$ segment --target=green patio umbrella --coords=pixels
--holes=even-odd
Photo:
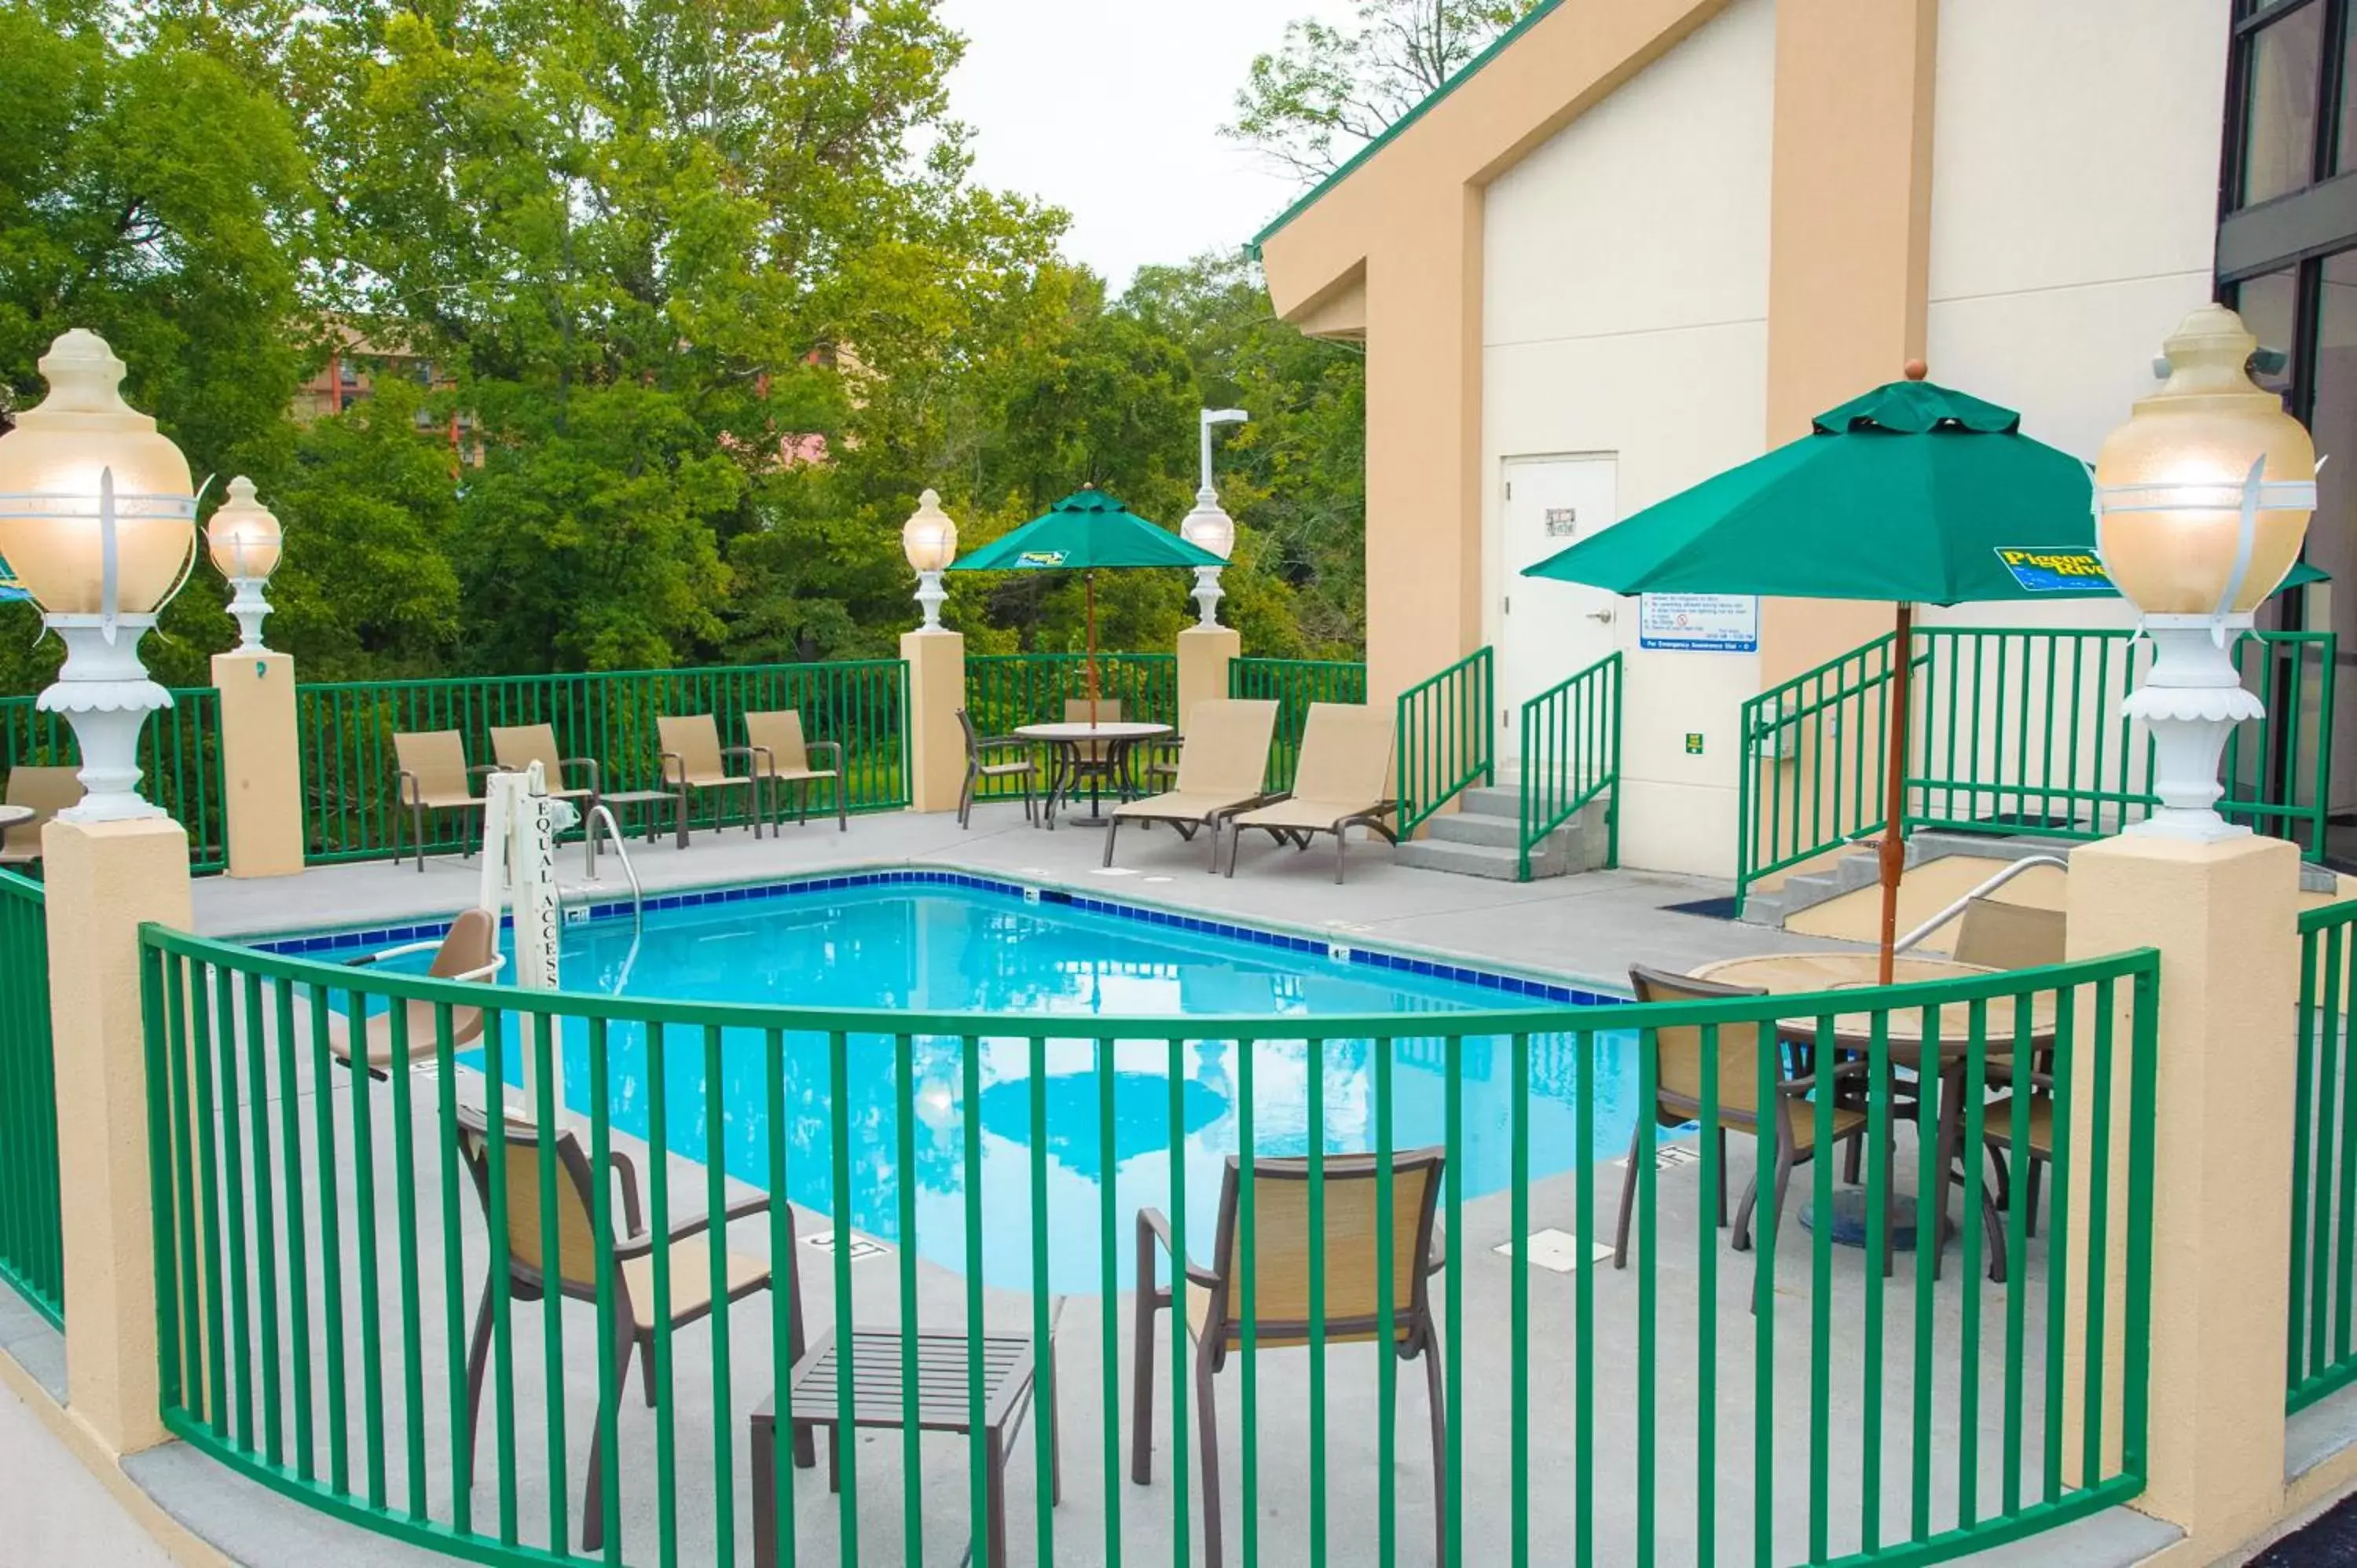
[[[1116,498],[1090,485],[1053,504],[1048,512],[952,564],[952,571],[1007,571],[1078,570],[1083,573],[1086,610],[1086,681],[1092,725],[1098,696],[1093,577],[1097,569],[1224,567],[1223,559],[1129,511]]]
[[[1914,604],[2115,596],[2096,554],[2090,472],[2081,460],[2020,435],[2018,413],[1924,381],[1918,361],[1904,381],[1884,385],[1816,417],[1812,433],[1651,507],[1526,570],[1523,575],[1606,588],[1618,593],[1686,592],[1896,601],[1896,646],[1909,646]],[[1881,980],[1889,982],[1895,940],[1912,660],[1894,660],[1889,701],[1886,822],[1882,848]],[[2322,575],[2297,569],[2285,586]]]

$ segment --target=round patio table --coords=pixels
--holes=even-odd
[[[1103,767],[1090,770],[1090,815],[1071,819],[1081,826],[1104,826],[1110,820],[1101,811],[1100,787],[1107,772],[1119,778],[1125,796],[1134,792],[1128,772],[1131,751],[1139,744],[1174,735],[1171,725],[1142,722],[1045,723],[1018,726],[1013,732],[1017,736],[1049,746],[1052,756],[1044,816],[1049,827],[1054,826],[1056,803],[1082,771],[1081,753],[1084,746],[1103,746]]]
[[[1851,950],[1760,955],[1711,962],[1689,972],[1694,978],[1717,983],[1756,987],[1773,994],[1800,994],[1873,987],[1878,983],[1878,953]],[[1935,1208],[1945,1225],[1947,1189],[1962,1130],[1962,1103],[1968,1067],[1972,1004],[1955,1003],[1942,1006],[1933,1019],[1932,1053],[1941,1079]],[[1889,1059],[1895,1066],[1923,1071],[1925,1008],[1900,1008],[1884,1014]],[[1943,958],[1900,955],[1893,963],[1894,984],[1976,979],[2002,972]],[[1993,997],[1984,1003],[1984,1063],[2009,1063],[2017,1038],[2016,1005],[2012,997]],[[1856,1188],[1836,1194],[1835,1240],[1863,1246],[1867,1224],[1865,1195]],[[1834,1045],[1842,1052],[1863,1057],[1872,1048],[1872,1014],[1856,1013],[1833,1015]],[[2055,993],[2048,990],[2032,997],[2027,1035],[2033,1052],[2050,1047],[2055,1033]],[[1787,1040],[1813,1044],[1819,1038],[1816,1015],[1794,1015],[1779,1020],[1778,1033]],[[1894,1183],[1890,1202],[1896,1209],[1901,1199]],[[1813,1223],[1813,1215],[1803,1209],[1803,1223]]]
[[[0,832],[32,821],[37,813],[32,808],[19,805],[0,805]]]

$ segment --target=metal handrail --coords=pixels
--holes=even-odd
[[[603,824],[632,889],[634,930],[642,929],[643,891],[628,854],[624,837],[609,808],[601,801],[588,806],[585,820],[585,835],[588,873],[591,879],[596,877],[597,837],[599,822]]]
[[[1975,899],[1993,892],[2031,867],[2050,865],[2068,871],[2068,862],[2061,857],[2044,854],[2033,854],[2015,861],[1944,908],[1932,918],[1899,939],[1892,949],[1894,952],[1906,952],[1932,933],[1962,914]]]

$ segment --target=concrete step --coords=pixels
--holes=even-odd
[[[1520,790],[1513,787],[1473,787],[1461,791],[1458,797],[1459,814],[1498,817],[1518,822],[1520,815]]]
[[[1519,856],[1513,848],[1429,839],[1423,839],[1400,845],[1394,855],[1399,865],[1506,881],[1516,880],[1519,871]],[[1534,877],[1561,875],[1566,868],[1561,859],[1534,851],[1532,867]]]
[[[1426,828],[1426,835],[1435,840],[1513,849],[1519,844],[1521,830],[1518,818],[1461,812],[1438,815],[1429,820]]]

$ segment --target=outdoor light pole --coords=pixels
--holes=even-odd
[[[243,475],[230,480],[227,499],[211,519],[206,532],[210,558],[233,590],[229,610],[240,626],[239,652],[265,652],[261,626],[272,608],[263,592],[282,554],[282,529],[275,516],[259,503],[253,481]]]
[[[59,337],[38,364],[50,391],[43,403],[16,415],[16,428],[0,441],[0,551],[68,650],[57,682],[39,694],[37,709],[64,714],[80,745],[84,798],[59,817],[83,823],[163,817],[166,813],[139,796],[138,739],[148,713],[172,705],[170,695],[146,674],[137,643],[184,582],[194,557],[196,498],[185,457],[152,420],[124,403],[118,389],[126,368],[99,335],[76,328]]]
[[[2216,812],[2222,752],[2235,724],[2263,716],[2263,703],[2243,685],[2231,650],[2253,624],[2253,612],[2297,563],[2316,500],[2314,446],[2308,432],[2246,374],[2256,342],[2233,310],[2209,304],[2190,314],[2165,344],[2168,381],[2106,439],[2096,464],[2094,499],[2100,553],[2114,585],[2142,612],[2141,631],[2154,641],[2155,658],[2143,684],[2122,704],[2124,716],[2144,721],[2155,743],[2154,790],[2162,802],[2151,816],[2125,832],[2206,843],[2249,833]]]
[[[946,598],[943,574],[955,557],[957,532],[955,522],[941,509],[939,494],[930,488],[921,493],[918,509],[902,527],[901,539],[906,559],[917,575],[919,586],[914,596],[923,614],[921,631],[941,632],[940,610]]]
[[[1183,539],[1225,560],[1232,554],[1235,534],[1235,523],[1219,504],[1212,471],[1212,429],[1217,424],[1243,423],[1251,416],[1242,409],[1205,410],[1200,412],[1200,481],[1194,510],[1181,521],[1178,532]],[[1211,630],[1218,627],[1216,607],[1223,594],[1219,582],[1223,568],[1219,566],[1195,567],[1196,585],[1193,595],[1200,607],[1199,628]]]

